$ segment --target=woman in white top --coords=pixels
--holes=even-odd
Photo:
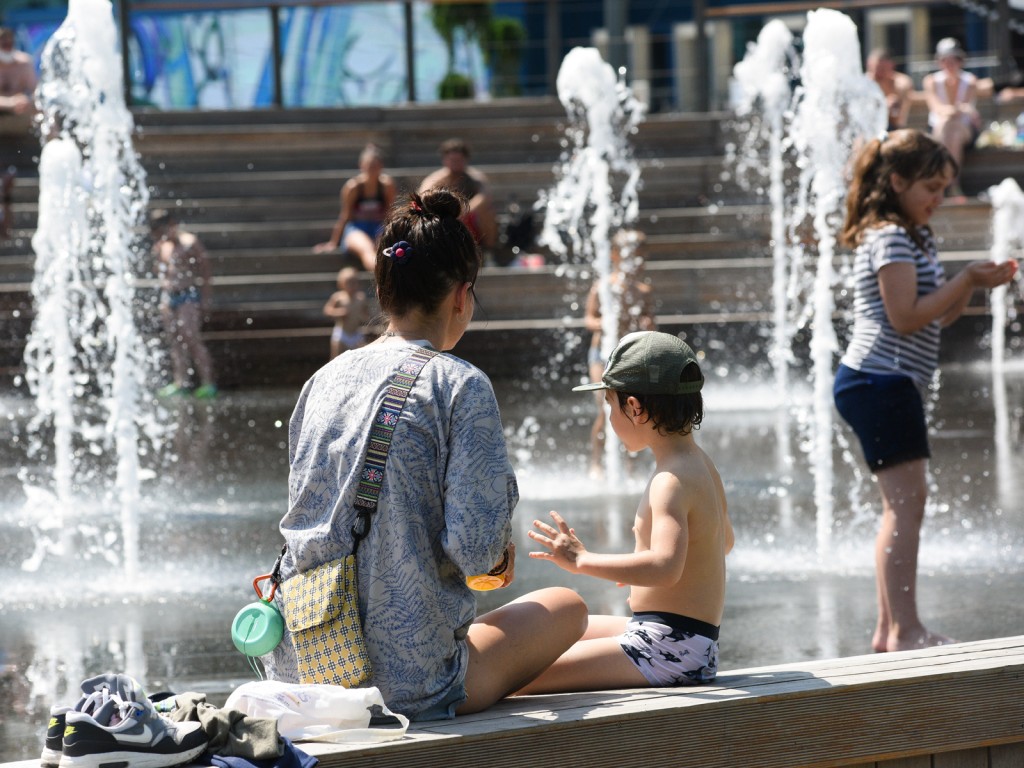
[[[964,153],[967,148],[973,145],[981,130],[981,119],[976,107],[977,79],[973,74],[963,71],[965,54],[958,41],[953,38],[944,38],[937,44],[936,59],[940,67],[939,71],[927,75],[923,81],[923,88],[929,111],[929,124],[932,136],[947,148],[958,167],[962,167]],[[953,196],[961,195],[958,183],[951,187]]]

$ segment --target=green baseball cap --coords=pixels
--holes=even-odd
[[[704,381],[703,375],[699,381],[680,382],[682,371],[691,363],[700,363],[691,347],[675,335],[654,331],[641,331],[628,334],[621,339],[611,353],[600,382],[573,387],[573,391],[590,391],[608,389],[638,394],[662,394],[679,395],[696,393],[702,388]]]

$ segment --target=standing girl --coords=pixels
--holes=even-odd
[[[442,719],[487,708],[532,680],[576,642],[586,628],[586,605],[574,591],[559,587],[536,590],[478,618],[476,599],[465,579],[491,570],[505,586],[512,581],[516,554],[511,544],[511,516],[518,499],[517,483],[508,458],[498,406],[489,379],[474,366],[449,354],[436,354],[421,368],[393,425],[376,510],[362,528],[366,534],[356,552],[359,615],[373,673],[366,684],[379,688],[389,708],[416,720]],[[394,397],[393,374],[409,367],[410,356],[423,348],[443,353],[459,342],[472,318],[481,253],[463,222],[464,201],[446,189],[427,191],[392,209],[385,221],[375,271],[378,301],[389,322],[378,341],[345,353],[323,367],[305,384],[291,418],[289,432],[289,507],[279,526],[288,548],[282,562],[280,598],[286,606],[291,598],[289,578],[351,553],[360,524],[355,505],[363,463],[371,443],[370,429],[386,397]],[[299,665],[289,632],[268,661],[268,672],[276,679],[297,682]]]
[[[834,383],[836,408],[858,436],[866,462],[876,478],[882,497],[883,513],[875,549],[878,617],[872,643],[874,651],[894,651],[953,642],[925,628],[917,614],[916,579],[919,542],[927,495],[926,469],[930,454],[923,399],[938,365],[940,330],[959,318],[977,288],[990,288],[1007,283],[1016,274],[1016,262],[973,261],[947,282],[928,223],[959,170],[945,146],[917,130],[899,130],[867,143],[856,160],[840,242],[855,249],[854,326]]]

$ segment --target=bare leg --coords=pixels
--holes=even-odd
[[[184,341],[183,330],[179,315],[180,309],[171,309],[165,306],[162,310],[166,330],[168,337],[169,354],[171,359],[173,383],[178,387],[183,387],[188,376],[187,359],[187,347]]]
[[[195,363],[200,381],[202,385],[210,385],[214,384],[212,361],[210,354],[201,337],[201,312],[200,305],[195,302],[186,302],[177,310],[178,326],[178,333],[187,353]]]
[[[957,164],[962,169],[965,146],[970,142],[971,136],[970,129],[957,117],[943,120],[935,124],[933,128],[933,136],[946,147]],[[952,191],[953,196],[957,198],[964,198],[959,186],[959,179],[953,182]]]
[[[618,638],[624,630],[628,621],[627,617],[597,615],[589,617],[587,630],[581,639],[534,680],[516,693],[522,695],[608,689],[650,687],[649,683],[621,648]]]
[[[372,273],[374,270],[376,259],[376,247],[374,241],[365,232],[351,227],[342,244],[344,250],[347,250],[357,255],[364,269]]]
[[[481,711],[521,688],[554,662],[581,637],[586,627],[587,611],[585,603],[575,592],[566,588],[554,587],[532,592],[478,618],[471,626],[469,632],[469,664],[465,681],[467,699],[457,709],[457,715]]]
[[[919,619],[916,602],[916,581],[919,544],[927,494],[926,479],[926,460],[920,459],[877,472],[877,478],[883,499],[883,516],[876,542],[876,575],[880,600],[879,621],[873,642],[876,651],[882,648],[884,636],[884,650],[892,651],[931,646],[954,642],[949,638],[928,631]]]

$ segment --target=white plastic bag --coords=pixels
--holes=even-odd
[[[385,705],[379,689],[374,687],[348,689],[338,686],[322,684],[295,684],[268,680],[245,683],[234,690],[228,698],[224,708],[237,710],[254,717],[277,719],[280,735],[295,741],[318,741],[336,743],[376,743],[398,739],[404,736],[409,724],[408,717],[390,711]],[[373,716],[390,720],[390,724],[370,727],[370,721]]]

